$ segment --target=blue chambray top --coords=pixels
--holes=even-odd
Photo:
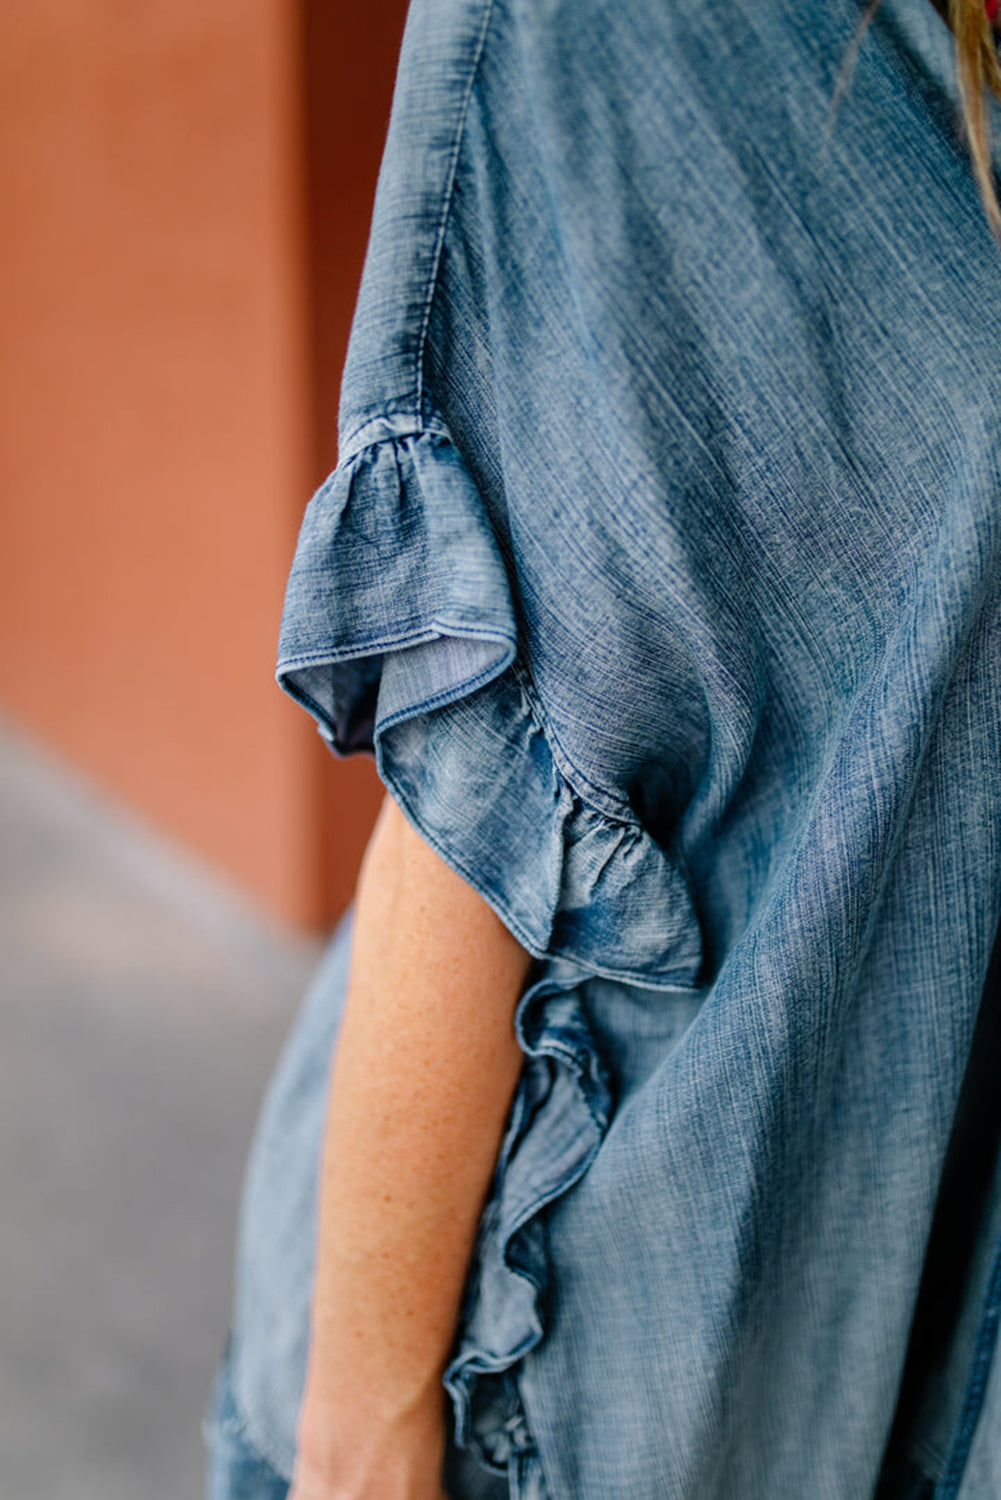
[[[995,1077],[981,1065],[998,986],[988,975],[1001,901],[1001,271],[959,131],[950,33],[927,0],[883,0],[833,118],[830,103],[862,9],[852,0],[414,0],[342,392],[340,465],[309,505],[289,585],[278,674],[339,752],[374,750],[382,778],[419,832],[486,900],[538,962],[516,1020],[526,1057],[447,1375],[459,1440],[532,1500],[827,1500],[925,1493],[982,1500],[1001,1495],[1001,1362],[992,1362],[1001,1299]],[[262,1449],[289,1463],[293,1409],[276,1390],[301,1353],[301,1328],[243,1356],[237,1387]],[[245,1272],[244,1321],[282,1320],[273,1285]]]

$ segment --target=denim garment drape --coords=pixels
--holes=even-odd
[[[561,1500],[843,1500],[922,1493],[990,1500],[1001,1494],[1001,1367],[992,1359],[1001,1289],[994,1074],[982,1066],[999,990],[988,972],[1001,903],[1001,271],[959,131],[950,34],[927,0],[883,0],[834,117],[829,106],[862,9],[851,0],[492,0],[417,0],[411,13],[342,395],[340,465],[306,512],[283,621],[279,674],[338,751],[374,750],[382,776],[412,822],[540,961],[517,1018],[526,1060],[447,1375],[460,1442],[510,1478],[513,1495]],[[288,1468],[305,1311],[274,1256],[246,1248],[235,1389],[252,1435]],[[309,1186],[284,1218],[258,1180],[245,1238],[311,1233]]]

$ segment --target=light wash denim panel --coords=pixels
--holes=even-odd
[[[374,750],[383,780],[424,838],[481,893],[539,963],[516,1016],[525,1060],[446,1378],[459,1441],[530,1500],[859,1500],[874,1495],[996,1500],[1001,1493],[1001,1362],[993,1360],[1001,1296],[996,1077],[979,1063],[996,1026],[998,982],[987,983],[1001,900],[1001,274],[958,126],[950,34],[927,0],[883,0],[833,120],[829,105],[862,8],[853,0],[416,0],[411,13],[342,394],[340,466],[309,505],[289,586],[278,673],[339,752]],[[248,1432],[288,1464],[303,1328],[286,1326],[290,1281],[306,1277],[306,1202],[284,1225],[266,1332],[246,1290],[238,1313],[235,1389]],[[275,1179],[316,1145],[296,1116]]]

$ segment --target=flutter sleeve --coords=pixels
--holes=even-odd
[[[644,831],[585,803],[560,771],[543,724],[527,666],[519,657],[518,625],[505,562],[478,489],[444,428],[396,416],[377,419],[363,430],[308,507],[290,577],[277,672],[282,685],[315,716],[323,735],[337,752],[374,751],[381,778],[425,840],[482,895],[531,954],[575,960],[591,972],[639,979],[658,969],[684,983],[698,963],[698,947],[663,915],[679,909],[678,872]]]

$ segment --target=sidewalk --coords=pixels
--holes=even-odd
[[[202,872],[0,727],[0,1468],[3,1493],[24,1500],[195,1500],[202,1494],[201,1414],[227,1324],[233,1239],[242,1166],[260,1093],[318,950],[267,928]]]

